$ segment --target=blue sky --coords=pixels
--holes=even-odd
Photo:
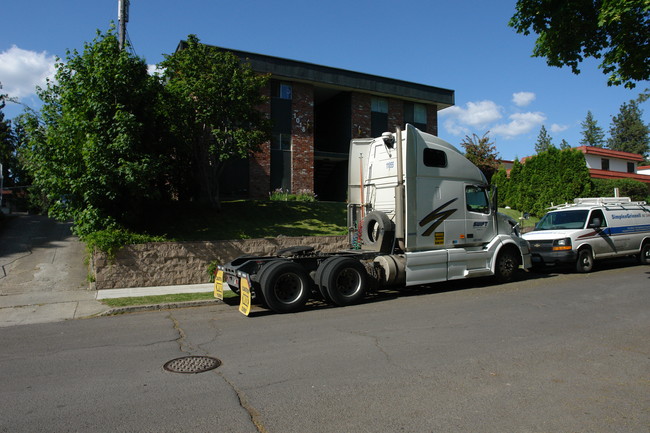
[[[532,154],[540,127],[544,125],[558,146],[562,139],[577,147],[581,138],[581,123],[590,109],[601,128],[608,132],[612,117],[618,114],[621,104],[637,97],[650,83],[641,81],[634,90],[606,86],[606,78],[593,59],[583,63],[581,75],[573,75],[569,69],[548,68],[544,59],[530,57],[535,38],[518,34],[506,24],[514,12],[515,1],[457,0],[348,1],[332,0],[325,2],[240,0],[227,2],[151,0],[131,0],[128,34],[135,53],[151,64],[159,63],[165,54],[172,54],[179,41],[189,34],[196,34],[202,42],[223,47],[275,56],[451,89],[455,91],[456,106],[440,112],[440,137],[458,146],[466,134],[482,135],[488,131],[502,159],[511,159]],[[0,77],[5,93],[36,109],[39,104],[32,91],[53,69],[54,56],[65,58],[66,49],[82,49],[84,42],[93,40],[97,29],[107,30],[111,21],[117,21],[117,0],[72,1],[21,0],[4,2],[2,7],[3,27],[0,37]],[[21,106],[11,104],[4,109],[8,118],[22,112]],[[643,103],[644,121],[650,124],[650,104]]]

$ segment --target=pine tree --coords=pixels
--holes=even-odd
[[[563,138],[560,144],[560,149],[562,150],[566,150],[571,148],[570,144],[564,139]]]
[[[583,128],[582,133],[583,138],[580,140],[580,144],[586,146],[600,147],[601,149],[605,145],[604,133],[602,128],[597,125],[597,121],[593,117],[591,111],[588,111],[587,115],[585,119],[581,124],[582,128]]]
[[[540,153],[549,150],[549,148],[553,146],[551,137],[548,133],[544,125],[542,125],[535,145],[535,149],[536,153]]]
[[[647,158],[650,146],[650,127],[643,122],[642,117],[642,111],[639,107],[637,101],[632,100],[628,103],[623,103],[620,109],[619,115],[613,117],[610,129],[610,137],[608,141],[608,148],[614,150],[623,151],[638,154]]]

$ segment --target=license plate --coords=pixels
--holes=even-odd
[[[225,280],[224,282],[228,284],[231,287],[239,288],[240,283],[238,277],[234,275],[230,274],[226,274],[225,276]]]

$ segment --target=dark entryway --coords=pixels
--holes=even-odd
[[[351,92],[342,92],[334,89],[314,88],[314,188],[319,201],[345,201],[347,197],[349,144],[351,139]]]

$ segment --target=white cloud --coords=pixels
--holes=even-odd
[[[36,86],[44,87],[46,83],[46,78],[54,76],[55,70],[54,64],[56,60],[55,56],[51,56],[44,52],[39,53],[21,49],[14,45],[9,49],[0,53],[0,81],[3,86],[3,93],[7,94],[11,97],[25,97],[34,94]]]
[[[568,129],[570,127],[567,125],[552,124],[550,128],[551,130],[551,132],[556,133],[562,132]]]
[[[528,105],[533,102],[536,98],[535,93],[529,92],[518,92],[514,93],[512,99],[513,103],[519,107],[523,107]]]
[[[450,107],[440,112],[440,115],[447,118],[444,123],[446,129],[451,133],[455,135],[465,134],[469,133],[469,127],[476,127],[483,128],[490,123],[499,120],[502,116],[502,108],[492,101],[486,100],[475,102],[468,102],[464,108],[457,106]]]
[[[153,64],[148,64],[147,66],[148,74],[150,75],[159,74],[157,75],[161,75],[163,74],[165,70],[157,67],[159,66],[157,65]]]
[[[540,112],[527,112],[525,113],[515,113],[509,116],[510,122],[506,124],[501,124],[494,126],[491,130],[494,134],[501,135],[507,138],[512,138],[516,136],[530,132],[534,128],[542,124],[546,120],[546,116]]]

